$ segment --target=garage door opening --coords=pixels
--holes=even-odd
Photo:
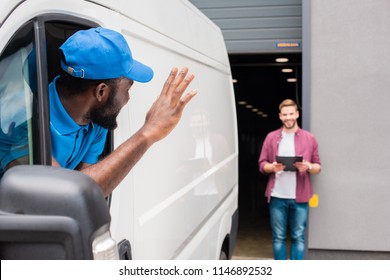
[[[302,83],[302,58],[301,53],[274,53],[270,54],[261,54],[229,55],[234,83],[237,110],[239,141],[239,228],[237,244],[234,255],[235,258],[256,259],[272,259],[271,230],[269,224],[269,210],[264,194],[268,177],[258,171],[258,159],[264,139],[269,132],[279,128],[281,124],[278,114],[278,107],[280,102],[287,98],[295,100],[300,108],[300,117],[297,121],[301,128],[302,116],[302,92],[301,87]],[[278,62],[276,58],[285,58],[284,62]]]

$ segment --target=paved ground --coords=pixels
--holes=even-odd
[[[236,247],[233,255],[232,259],[273,259],[271,239],[271,230],[269,226],[269,222],[268,218],[257,216],[252,215],[248,215],[243,217],[240,217],[238,234]]]

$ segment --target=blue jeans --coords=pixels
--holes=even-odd
[[[289,225],[291,239],[290,258],[292,260],[301,260],[304,258],[305,242],[305,231],[308,213],[308,203],[296,203],[294,199],[284,199],[273,197],[271,197],[270,206],[270,220],[272,232],[272,243],[275,260],[287,260],[287,253],[286,242],[288,226]]]

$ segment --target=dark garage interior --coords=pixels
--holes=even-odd
[[[280,127],[280,121],[278,115],[278,107],[280,102],[287,98],[295,100],[301,107],[301,98],[302,62],[301,53],[273,53],[271,54],[257,54],[233,55],[229,56],[234,84],[238,124],[239,146],[239,230],[237,244],[234,254],[234,258],[257,259],[268,259],[273,258],[272,254],[271,233],[269,225],[269,219],[268,206],[264,194],[267,181],[267,177],[259,172],[257,163],[263,141],[267,133]],[[276,58],[286,58],[288,62],[277,62]]]

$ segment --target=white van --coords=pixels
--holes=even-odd
[[[154,0],[132,1],[108,0],[13,0],[0,2],[0,177],[0,259],[91,259],[104,258],[139,259],[222,259],[231,257],[235,244],[238,222],[238,146],[234,96],[229,61],[220,29],[186,0]],[[51,155],[47,86],[59,72],[59,56],[57,49],[74,31],[101,26],[119,31],[125,36],[136,58],[153,68],[155,75],[151,82],[144,84],[136,83],[132,90],[131,99],[118,118],[118,128],[108,136],[105,155],[123,142],[142,125],[147,111],[159,93],[168,74],[173,66],[187,66],[197,76],[189,87],[198,89],[198,94],[185,109],[182,119],[172,133],[150,149],[109,198],[104,198],[92,180],[79,172],[50,167]],[[5,170],[2,161],[8,151],[17,152],[21,147],[13,146],[12,137],[28,135],[25,147],[29,149],[28,165],[21,165]],[[27,122],[27,129],[19,129],[19,125]],[[13,125],[15,133],[10,133]]]

